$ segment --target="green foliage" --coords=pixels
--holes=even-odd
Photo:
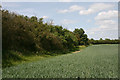
[[[119,44],[120,42],[120,40],[116,39],[112,40],[106,38],[104,41],[101,37],[99,40],[94,40],[93,38],[88,41],[92,44]]]
[[[60,51],[65,50],[69,50],[75,47],[77,47],[78,43],[82,44],[83,45],[87,45],[87,35],[85,34],[83,29],[76,29],[74,32],[74,33],[66,29],[62,29],[64,28],[62,26],[47,24],[46,22],[44,25],[43,20],[43,18],[38,19],[36,16],[33,16],[30,18],[26,16],[20,15],[18,15],[14,13],[10,13],[10,12],[6,10],[2,10],[2,17],[3,23],[2,21],[3,29],[3,49],[4,51],[8,50],[25,51],[33,51],[35,52],[43,50],[50,51],[58,50]]]
[[[45,23],[43,22],[43,18],[38,18],[35,16],[29,17],[21,15],[15,14],[17,13],[10,12],[7,10],[1,10],[2,12],[2,26],[3,31],[2,35],[3,47],[3,58],[5,58],[9,55],[11,55],[12,54],[8,52],[11,51],[17,51],[22,53],[22,55],[27,55],[24,53],[28,52],[32,52],[28,54],[30,54],[38,52],[40,54],[52,54],[51,52],[55,53],[57,52],[61,52],[65,53],[75,49],[79,45],[87,45],[88,39],[86,34],[83,33],[85,33],[83,29],[77,29],[73,32],[69,31],[70,30],[65,29],[61,26],[56,25],[52,25],[52,20],[49,25],[49,23]]]
[[[76,29],[73,31],[76,36],[78,39],[79,45],[89,45],[89,41],[87,37],[87,33],[86,35],[85,32],[81,27],[80,29]]]
[[[2,40],[3,38],[3,51],[6,50],[24,50],[22,51],[27,50],[34,50],[35,48],[34,38],[34,34],[30,31],[32,27],[29,27],[31,24],[27,22],[26,21],[23,16],[20,16],[13,13],[10,14],[8,11],[3,11],[2,14],[2,24],[3,28],[2,26],[3,31],[2,36],[3,36]]]
[[[3,68],[13,66],[12,60],[13,61],[18,61],[25,60],[20,56],[20,52],[19,54],[16,50],[16,52],[14,51],[6,51],[2,53],[5,55],[2,55],[2,66]]]
[[[47,32],[45,32],[41,37],[40,41],[42,45],[42,47],[46,50],[50,51],[57,50],[63,50],[63,47],[61,39],[57,36],[51,33]]]

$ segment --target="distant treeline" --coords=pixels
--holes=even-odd
[[[120,42],[120,40],[116,39],[112,40],[106,38],[104,41],[101,37],[99,40],[94,40],[93,38],[89,40],[91,44],[119,44]]]
[[[52,21],[48,23],[44,23],[43,20],[43,18],[38,18],[35,16],[29,17],[21,15],[15,14],[17,13],[10,12],[7,10],[2,10],[2,34],[3,52],[11,50],[23,52],[24,51],[38,52],[43,53],[43,52],[47,53],[47,51],[51,52],[58,51],[56,52],[60,51],[64,52],[65,51],[69,51],[74,49],[79,45],[88,45],[89,43],[89,39],[87,38],[87,34],[85,34],[85,32],[82,28],[78,29],[76,29],[72,32],[68,30],[63,28],[62,26],[54,25],[53,26]],[[9,54],[8,52],[6,55]],[[3,56],[5,54],[4,52]]]

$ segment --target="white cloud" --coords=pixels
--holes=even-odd
[[[111,10],[107,12],[100,12],[97,16],[96,18],[95,16],[95,20],[99,20],[110,19],[117,18],[118,16],[118,11],[114,10]]]
[[[70,9],[59,10],[58,13],[65,13],[70,12],[79,11],[84,9],[84,7],[76,5],[73,5],[68,8]]]
[[[98,31],[102,31],[113,30],[117,30],[118,29],[118,25],[116,21],[110,20],[105,20],[103,21],[102,21],[97,24],[99,27],[95,28],[93,28],[90,30],[95,32]]]
[[[95,24],[100,25],[107,25],[105,24],[110,25],[115,25],[116,23],[116,21],[112,20],[99,20],[95,22],[97,23]]]
[[[98,40],[99,37],[106,38],[104,37],[109,38],[117,38],[118,34],[118,22],[117,18],[118,20],[117,15],[117,11],[113,10],[114,11],[109,10],[111,11],[102,12],[98,13],[98,14],[95,18],[95,24],[99,27],[95,27],[87,30],[88,34],[92,36],[95,36]]]
[[[82,10],[78,13],[81,15],[86,15],[98,12],[104,10],[110,9],[114,7],[115,6],[111,4],[101,3],[96,3],[92,5],[91,4],[90,8],[89,8],[86,10]]]
[[[117,22],[116,24],[112,24],[111,26],[111,24],[107,24],[103,25],[102,24],[98,27],[91,28],[87,30],[87,34],[91,37],[90,38],[98,39],[101,38],[105,38],[103,39],[108,38],[115,38],[113,39],[118,38],[118,27]]]
[[[69,10],[71,12],[82,10],[85,9],[83,7],[76,5],[74,5],[70,7]]]
[[[68,24],[73,24],[77,22],[78,21],[67,19],[65,19],[61,21],[61,24],[65,25]]]
[[[47,16],[43,16],[42,18],[46,19],[50,17]]]
[[[90,9],[86,10],[82,10],[78,13],[81,15],[86,15],[96,12],[94,10]]]
[[[117,27],[118,24],[117,23],[118,11],[114,10],[110,10],[106,12],[102,12],[98,13],[98,14],[95,18],[96,24],[100,26],[99,28],[101,29],[105,28],[103,29],[117,29],[118,25]]]
[[[113,4],[103,3],[97,3],[90,5],[91,6],[87,9],[84,8],[84,7],[77,5],[73,5],[68,8],[69,9],[58,10],[58,13],[65,13],[70,12],[79,11],[79,14],[82,15],[86,15],[98,12],[104,10],[112,9],[114,6]]]

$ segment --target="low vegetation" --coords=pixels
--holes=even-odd
[[[86,48],[80,52],[70,54],[60,55],[62,56],[57,56],[53,58],[45,58],[41,60],[36,61],[28,63],[19,64],[19,65],[3,69],[3,78],[79,78],[77,77],[84,78],[117,78],[118,76],[118,45],[116,44],[105,44],[101,45],[93,45]]]

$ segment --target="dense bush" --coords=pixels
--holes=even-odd
[[[39,18],[39,19],[36,17],[35,16],[29,17],[21,15],[18,15],[14,13],[10,12],[7,10],[2,10],[2,18],[3,34],[2,33],[3,39],[3,52],[11,50],[23,52],[24,51],[39,52],[44,51],[48,52],[47,51],[51,52],[56,51],[68,51],[78,46],[79,45],[88,45],[88,40],[87,36],[82,28],[78,29],[75,29],[74,33],[68,30],[63,28],[62,26],[54,25],[46,23],[43,22],[43,18]],[[5,54],[4,52],[3,55]]]
[[[81,27],[80,29],[76,29],[73,31],[74,33],[78,39],[78,44],[81,45],[88,45],[89,43],[89,41],[87,37],[87,34],[83,34],[85,33],[83,29]]]

